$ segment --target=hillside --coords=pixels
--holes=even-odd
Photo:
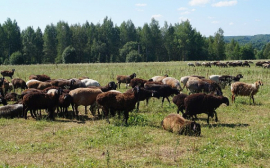
[[[259,34],[261,35],[247,36],[225,36],[224,38],[226,43],[228,43],[233,39],[239,43],[240,45],[244,45],[250,43],[252,43],[253,47],[260,50],[262,49],[264,45],[270,42],[270,34]]]

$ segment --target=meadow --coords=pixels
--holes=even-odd
[[[210,118],[210,125],[206,123],[207,114],[197,115],[202,128],[200,137],[178,135],[163,130],[160,124],[164,117],[171,113],[176,113],[177,109],[173,103],[169,104],[166,100],[161,108],[161,99],[151,98],[147,107],[145,102],[140,102],[140,110],[131,112],[127,126],[118,117],[110,118],[111,124],[107,123],[105,119],[92,117],[91,113],[84,115],[84,106],[79,108],[81,116],[77,119],[72,119],[57,117],[55,121],[49,121],[45,119],[35,120],[28,114],[28,120],[20,118],[8,119],[0,118],[0,167],[109,167],[270,167],[270,105],[269,94],[270,71],[251,64],[251,67],[234,67],[224,68],[214,67],[210,68],[200,67],[188,67],[186,62],[156,62],[154,63],[124,63],[102,64],[71,64],[7,66],[1,65],[0,70],[10,70],[15,68],[15,76],[27,81],[30,74],[46,74],[53,78],[76,78],[84,76],[97,80],[103,86],[112,81],[116,81],[116,75],[129,75],[135,72],[138,78],[149,79],[154,76],[167,74],[178,79],[183,76],[190,75],[202,75],[208,78],[212,74],[226,75],[236,75],[240,73],[245,77],[240,80],[249,83],[253,83],[257,80],[262,80],[264,85],[255,96],[255,105],[250,104],[249,97],[236,97],[236,102],[232,105],[230,87],[223,89],[224,96],[228,97],[230,101],[230,106],[222,105],[217,109],[218,123]],[[126,91],[125,85],[121,84],[121,93]],[[187,93],[186,88],[182,92]]]

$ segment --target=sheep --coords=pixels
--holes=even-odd
[[[184,100],[185,112],[183,115],[184,118],[191,117],[191,115],[194,120],[193,116],[195,116],[198,114],[204,113],[208,114],[207,122],[209,125],[209,118],[210,116],[213,118],[214,114],[216,123],[218,121],[217,114],[215,110],[223,103],[224,103],[228,106],[229,105],[229,101],[227,97],[219,96],[208,95],[203,93],[198,93],[187,96]]]
[[[34,79],[40,81],[48,81],[52,79],[48,76],[43,74],[44,75],[31,75],[29,76],[29,80]]]
[[[201,128],[200,124],[195,122],[196,121],[189,121],[185,119],[181,116],[178,114],[169,114],[169,115],[165,117],[161,123],[162,126],[164,130],[182,135],[187,135],[192,136],[192,135],[196,136],[200,136],[201,132]]]
[[[7,103],[6,99],[2,96],[1,91],[0,94],[0,104],[7,105]]]
[[[171,77],[167,77],[163,79],[162,82],[164,84],[166,84],[172,87],[173,88],[180,90],[180,91],[183,90],[181,87],[179,80],[176,79]]]
[[[26,84],[28,89],[33,88],[35,88],[36,89],[39,85],[41,82],[42,81],[35,80],[33,79],[26,82]]]
[[[178,107],[177,112],[178,115],[179,113],[180,110],[182,114],[184,114],[183,110],[185,109],[184,103],[184,99],[189,95],[181,93],[179,94],[174,96],[172,100],[174,104]]]
[[[147,81],[144,85],[144,87],[156,86],[159,85],[157,86],[162,85],[164,84],[161,82]]]
[[[198,79],[206,78],[203,76],[191,75],[193,76],[184,76],[180,78],[180,82],[183,83],[183,90],[186,86],[186,84],[190,77],[191,77],[191,79],[192,81],[192,77],[194,79],[200,78]]]
[[[27,89],[27,87],[26,82],[22,79],[18,78],[14,78],[14,80],[13,78],[11,82],[13,86],[13,90],[15,93],[15,89],[21,88],[21,91]]]
[[[83,79],[81,80],[83,87],[85,87],[94,86],[99,87],[100,85],[98,81],[91,79]]]
[[[63,79],[56,79],[58,80],[54,80],[50,82],[52,86],[62,87],[60,88],[64,89],[66,88],[73,89],[74,89],[74,83],[77,82],[73,79],[69,80]]]
[[[19,117],[22,115],[23,111],[23,105],[21,104],[14,104],[12,105],[7,105],[0,107],[0,117],[6,118],[10,118]]]
[[[87,114],[87,106],[89,105],[93,105],[95,103],[97,95],[103,92],[99,89],[87,88],[76,88],[78,89],[71,90],[69,93],[72,98],[72,103],[73,113],[75,116],[75,111],[77,116],[78,116],[78,106],[82,105],[85,106],[85,114]]]
[[[175,94],[176,94],[176,95],[180,93],[180,91],[178,89],[172,88],[168,85],[164,84],[162,85],[146,86],[145,85],[145,89],[150,90],[152,90],[157,91],[160,97],[163,97],[162,102],[162,106],[163,108],[163,104],[165,97],[168,101],[170,105],[170,99],[169,101],[168,96]]]
[[[124,114],[125,124],[127,124],[127,121],[129,117],[129,112],[133,110],[138,99],[140,92],[140,88],[137,86],[132,89],[132,93],[125,93],[105,92],[98,95],[96,101],[98,105],[102,106],[103,112],[104,112],[104,116],[107,118],[107,122],[110,123],[108,118],[109,112],[114,116],[115,115],[115,111],[118,111],[120,115],[120,111],[124,111]]]
[[[21,96],[14,92],[10,93],[8,93],[5,95],[5,99],[9,101],[18,101],[18,98],[22,97]]]
[[[255,83],[251,84],[246,83],[242,82],[236,82],[231,84],[232,99],[232,103],[235,102],[235,97],[239,95],[242,96],[249,96],[250,98],[250,105],[251,103],[251,99],[253,100],[253,104],[255,104],[254,99],[254,95],[259,91],[259,87],[264,85],[263,84],[261,81],[256,81]]]
[[[210,93],[210,92],[212,93],[216,92],[217,95],[221,95],[223,94],[220,86],[215,82],[210,80],[204,79],[196,79],[198,80],[194,79],[194,80],[189,79],[187,82],[186,86],[190,91],[189,95],[190,94],[193,93],[197,93],[201,92]]]
[[[68,107],[70,106],[72,102],[72,98],[70,94],[66,93],[63,93],[63,94],[59,96],[59,100],[57,108],[57,112],[64,112],[67,116],[68,111]]]
[[[9,86],[10,82],[6,79],[4,79],[2,86],[0,86],[1,87],[0,90],[2,90],[2,93],[6,94],[10,89],[10,84]]]
[[[235,76],[225,75],[221,75],[219,78],[220,83],[224,85],[228,84],[231,85],[231,82],[241,81],[239,80],[244,77],[243,76],[242,74],[238,74]]]
[[[188,66],[191,67],[189,66],[195,67],[194,63],[187,63]]]
[[[4,70],[6,71],[1,71],[1,75],[4,77],[7,76],[11,78],[12,80],[12,77],[14,74],[15,69],[12,69],[12,71],[10,71]]]
[[[122,83],[126,83],[126,87],[127,89],[127,85],[130,83],[131,79],[135,78],[136,77],[136,73],[134,73],[128,76],[122,75],[117,75],[116,79],[117,81],[118,86],[119,84],[119,90],[120,88],[120,84]]]
[[[39,93],[40,92],[34,93],[29,93],[23,96],[23,105],[24,109],[23,114],[25,119],[27,119],[27,111],[30,110],[30,111],[33,110],[33,111],[39,109],[47,109],[48,111],[48,118],[54,120],[54,112],[56,107],[58,103],[59,97],[62,93],[62,89],[60,87],[55,94]]]
[[[139,110],[139,105],[141,100],[142,101],[146,100],[147,106],[148,104],[148,102],[151,97],[155,97],[158,98],[160,97],[158,93],[159,92],[157,92],[153,90],[147,90],[143,88],[140,88],[140,94],[138,95],[137,104],[137,110]],[[133,91],[133,89],[130,89],[125,92],[126,93],[132,93]]]
[[[90,88],[97,89],[95,88],[100,89],[103,91],[101,92],[106,92],[112,90],[116,90],[117,86],[114,81],[109,82],[106,86],[98,86],[100,87],[95,86],[91,86],[87,87]]]
[[[211,64],[208,62],[209,63],[204,62],[203,61],[202,66],[209,67],[211,68]]]
[[[133,89],[135,86],[144,87],[144,84],[150,80],[146,80],[139,78],[133,78],[135,79],[131,79],[130,84],[130,85]]]
[[[163,76],[155,76],[153,77],[148,81],[152,80],[150,81],[157,82],[162,82],[163,79],[169,76],[166,74]]]

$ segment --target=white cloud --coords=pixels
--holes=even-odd
[[[193,9],[191,11],[193,12],[197,9]]]
[[[218,21],[213,21],[210,23],[214,24],[218,24],[220,22]]]
[[[186,12],[181,12],[181,15],[187,15],[191,13],[188,11],[184,11]]]
[[[146,4],[135,4],[135,6],[138,6],[143,7],[148,5]]]
[[[191,0],[189,3],[189,5],[194,6],[198,5],[202,5],[206,4],[211,0]]]
[[[157,19],[162,17],[162,15],[158,14],[156,15],[152,15],[151,18]]]
[[[230,22],[229,25],[234,25],[234,23],[232,22]]]
[[[178,8],[179,11],[183,11],[188,10],[188,8],[182,7]]]
[[[217,3],[212,4],[213,7],[220,7],[233,6],[237,4],[237,0],[233,0],[231,1],[221,1]]]
[[[191,20],[186,17],[180,17],[179,20],[181,21],[185,21],[189,20],[189,21]]]

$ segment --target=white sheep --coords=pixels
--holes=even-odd
[[[21,104],[12,104],[14,105],[9,105],[1,106],[0,109],[0,117],[9,118],[20,117],[22,115],[23,111],[23,105]]]
[[[162,82],[164,84],[166,84],[172,87],[173,88],[181,90],[183,90],[180,84],[179,80],[176,79],[172,77],[167,77],[163,79]]]
[[[162,82],[163,79],[169,76],[167,75],[163,75],[165,76],[155,76],[151,78],[153,82]]]
[[[100,85],[98,81],[91,79],[82,79],[81,81],[83,86],[86,87],[92,86],[96,86],[99,87]]]
[[[186,84],[189,79],[190,76],[184,76],[180,78],[180,82],[183,83],[183,90],[186,86]]]
[[[259,87],[264,85],[263,84],[261,81],[256,81],[256,82],[252,84],[248,84],[243,82],[236,82],[231,84],[232,100],[232,102],[235,102],[235,97],[239,95],[242,96],[249,96],[250,98],[250,102],[252,97],[253,101],[253,105],[254,103],[254,95],[259,91]]]

